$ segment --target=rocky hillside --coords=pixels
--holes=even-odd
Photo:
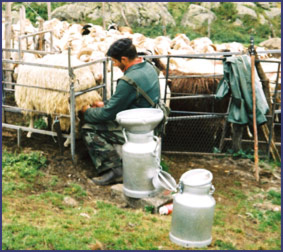
[[[129,24],[145,26],[161,24],[164,25],[176,25],[175,17],[173,17],[169,10],[169,3],[161,2],[136,2],[125,2],[127,3],[120,2],[112,3],[106,2],[105,5],[104,14],[105,22],[110,23],[114,22],[122,25],[126,25],[125,18]],[[86,19],[91,22],[101,22],[102,16],[102,3],[98,2],[81,2],[67,4],[56,9],[52,12],[52,16],[61,19],[69,21],[82,22],[86,20]],[[243,21],[241,20],[247,16],[252,19],[257,20],[262,24],[269,23],[272,18],[279,16],[281,16],[281,9],[277,2],[260,2],[256,3],[250,2],[235,2],[234,5],[238,16],[234,23],[235,26],[242,25]],[[181,20],[181,25],[195,28],[205,24],[205,23],[214,21],[219,17],[212,11],[220,7],[221,3],[219,2],[205,2],[203,3],[195,4],[185,3],[186,11],[185,10]],[[185,4],[183,3],[176,3],[179,4]]]
[[[106,27],[113,22],[121,26],[128,25],[132,27],[135,32],[140,32],[147,36],[154,37],[165,34],[173,37],[178,33],[184,33],[191,39],[203,36],[207,36],[216,41],[227,42],[235,41],[244,43],[249,41],[250,34],[255,36],[255,41],[258,43],[271,37],[281,37],[281,2],[196,2],[192,3],[184,2],[92,2],[67,2],[65,3],[52,3],[52,12],[51,17],[70,22],[81,23],[90,23],[102,25],[104,20]],[[38,3],[25,2],[27,17],[35,18],[37,12],[45,19],[47,19],[47,11],[46,4],[42,2]],[[14,10],[16,10],[20,3],[14,3]]]

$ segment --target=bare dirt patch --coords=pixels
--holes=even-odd
[[[81,140],[77,140],[76,145],[76,162],[72,161],[71,153],[69,148],[65,148],[63,154],[60,154],[60,150],[58,145],[52,137],[34,133],[30,139],[26,137],[26,132],[24,132],[21,141],[21,147],[17,147],[17,138],[16,131],[4,128],[2,131],[2,147],[8,151],[18,153],[22,152],[27,153],[35,151],[42,152],[49,162],[44,171],[46,174],[59,176],[66,183],[75,182],[81,184],[89,192],[92,197],[98,198],[104,200],[111,200],[110,190],[110,186],[97,186],[91,182],[90,178],[95,175],[92,163]],[[254,165],[252,161],[248,159],[237,159],[230,157],[218,157],[206,156],[170,155],[162,155],[162,158],[169,167],[169,171],[174,178],[178,182],[182,174],[191,169],[196,168],[202,168],[210,170],[213,174],[213,183],[217,191],[235,186],[235,181],[239,182],[244,190],[254,187],[265,189],[272,187],[280,187],[280,172],[275,173],[265,170],[260,169],[261,181],[257,183],[254,176]],[[40,185],[38,185],[38,190],[40,190]]]

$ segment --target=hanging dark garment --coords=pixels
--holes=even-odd
[[[251,70],[250,57],[246,55],[242,55],[244,56],[229,57],[223,62],[224,66],[224,77],[220,82],[217,88],[216,95],[216,99],[221,99],[228,94],[228,93],[231,88],[232,99],[228,117],[228,121],[232,123],[241,124],[248,124],[252,125],[253,121],[253,113],[252,109],[253,105],[252,99]],[[255,69],[255,77],[256,99],[256,114],[257,124],[259,125],[263,124],[267,122],[265,115],[269,109],[264,93],[262,89],[262,85]]]

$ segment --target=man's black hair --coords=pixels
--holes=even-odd
[[[116,59],[120,61],[122,56],[128,57],[131,60],[137,57],[137,52],[136,48],[133,44],[131,39],[127,38],[123,38],[116,41],[111,45],[106,54],[108,56]]]

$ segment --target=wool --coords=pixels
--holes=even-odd
[[[18,107],[30,110],[36,110],[48,114],[58,114],[62,115],[65,114],[70,115],[70,93],[66,93],[35,88],[16,86],[15,89],[15,99]],[[19,65],[17,83],[21,84],[30,85],[47,88],[51,88],[70,91],[70,80],[68,70],[26,65]],[[79,68],[74,70],[74,89],[76,92],[96,86],[96,82],[91,68],[91,66]],[[101,95],[95,90],[79,96],[76,99],[75,113],[78,115],[78,111],[85,105],[94,103],[94,102],[102,100]],[[33,63],[61,66],[67,66],[68,60],[66,55],[48,55],[40,59],[35,59]],[[70,119],[66,118],[60,117],[60,123],[62,131],[68,131],[70,128]],[[73,57],[71,59],[71,65],[74,66],[82,64],[82,62]],[[25,115],[33,116],[36,113],[23,111]]]

